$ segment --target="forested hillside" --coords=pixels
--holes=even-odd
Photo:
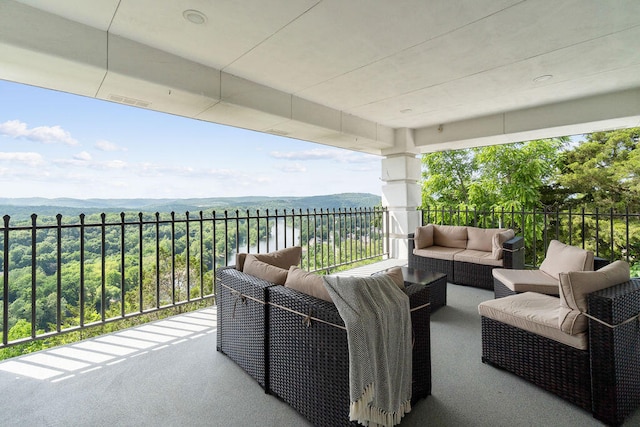
[[[18,199],[0,198],[0,216],[9,215],[14,219],[24,220],[34,213],[40,216],[53,216],[60,214],[67,216],[76,216],[82,213],[89,215],[94,213],[133,212],[165,213],[174,212],[178,213],[206,211],[243,210],[290,209],[327,209],[372,207],[380,205],[381,201],[380,196],[364,193],[343,193],[341,194],[301,197],[265,197],[259,196],[237,197],[181,199],[84,199],[61,198],[57,199],[35,198],[24,198]]]

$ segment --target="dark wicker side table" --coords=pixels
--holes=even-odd
[[[431,312],[433,313],[439,308],[446,305],[447,289],[447,278],[446,274],[435,272],[427,271],[409,267],[401,267],[405,284],[405,285],[416,284],[430,287],[430,296]]]

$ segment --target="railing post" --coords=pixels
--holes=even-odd
[[[597,206],[595,209],[596,228],[595,230],[596,234],[595,239],[596,251],[595,255],[599,257],[599,209]]]
[[[126,309],[125,305],[126,297],[126,284],[125,261],[125,213],[121,211],[120,216],[120,225],[121,231],[120,235],[121,241],[120,248],[121,260],[120,258],[121,280],[121,287],[120,291],[121,295],[121,317],[125,318],[126,314]]]
[[[199,221],[200,227],[199,231],[200,241],[200,298],[204,298],[204,220],[203,213],[202,209],[199,213]]]
[[[100,215],[101,219],[101,314],[101,320],[104,322],[106,318],[106,240],[105,242],[106,236],[105,237],[106,229],[106,215],[107,214],[103,213]]]
[[[630,250],[629,241],[629,208],[627,204],[625,208],[626,213],[625,230],[626,238],[626,242],[625,246],[626,250],[626,261],[629,262],[630,254],[629,255]]]
[[[159,230],[160,224],[160,213],[156,211],[155,216],[155,223],[156,245],[156,309],[159,309],[160,305],[160,296],[161,292],[160,285],[160,234]]]
[[[176,258],[175,245],[176,241],[175,236],[175,212],[171,211],[171,269],[172,273],[171,278],[172,290],[171,301],[175,306],[176,300]]]
[[[4,224],[3,259],[3,319],[2,330],[3,336],[2,340],[4,345],[7,345],[8,341],[9,323],[9,262],[10,240],[9,226],[10,216],[8,215],[3,215]]]
[[[80,216],[80,231],[79,235],[80,243],[80,281],[79,285],[80,295],[80,317],[79,322],[81,328],[84,327],[85,317],[85,252],[85,214],[81,212]],[[123,257],[124,259],[124,242],[123,240],[122,251]],[[123,305],[124,303],[124,297],[123,299]]]
[[[228,242],[228,213],[225,209],[224,214],[224,264],[228,266],[228,257],[229,253]]]
[[[31,339],[35,338],[37,329],[36,326],[37,321],[36,317],[37,291],[37,282],[36,278],[37,266],[37,252],[36,248],[37,240],[37,228],[36,224],[37,216],[35,213],[31,215],[32,224],[31,237]]]
[[[61,213],[56,215],[57,225],[57,243],[56,266],[56,281],[57,303],[57,311],[56,315],[57,321],[57,332],[61,332],[62,316],[62,294],[61,271],[61,255],[62,251],[61,247],[62,235],[62,223],[61,225],[62,217]]]
[[[185,262],[186,272],[186,283],[187,297],[187,301],[190,301],[190,283],[191,279],[190,272],[190,233],[189,214],[188,210],[185,214],[186,218],[185,228],[186,236],[185,235],[186,241],[186,258]]]
[[[141,211],[138,215],[139,219],[139,263],[138,277],[139,297],[139,311],[141,314],[144,310],[143,280],[143,214]]]
[[[572,228],[573,230],[572,223],[572,210],[571,206],[569,206],[568,211],[568,225],[569,241],[569,245],[573,245],[572,240],[573,236],[572,235]]]
[[[613,208],[610,208],[610,253],[609,260],[613,262],[614,256],[614,212]]]

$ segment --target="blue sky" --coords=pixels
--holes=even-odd
[[[321,145],[209,123],[40,88],[0,80],[0,197],[143,198],[179,198],[245,196],[304,196],[351,192],[381,194],[380,157]]]

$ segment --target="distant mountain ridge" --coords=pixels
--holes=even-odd
[[[73,215],[109,212],[131,211],[142,212],[190,212],[218,210],[253,209],[267,210],[278,209],[297,210],[361,208],[378,206],[381,202],[381,197],[370,193],[341,193],[329,195],[293,197],[288,196],[276,197],[251,196],[241,197],[225,197],[174,199],[169,198],[157,199],[136,198],[132,199],[101,199],[97,198],[87,199],[61,198],[0,198],[0,216],[8,215],[13,216],[27,216],[33,213],[40,215],[55,215],[59,213],[66,215]]]

